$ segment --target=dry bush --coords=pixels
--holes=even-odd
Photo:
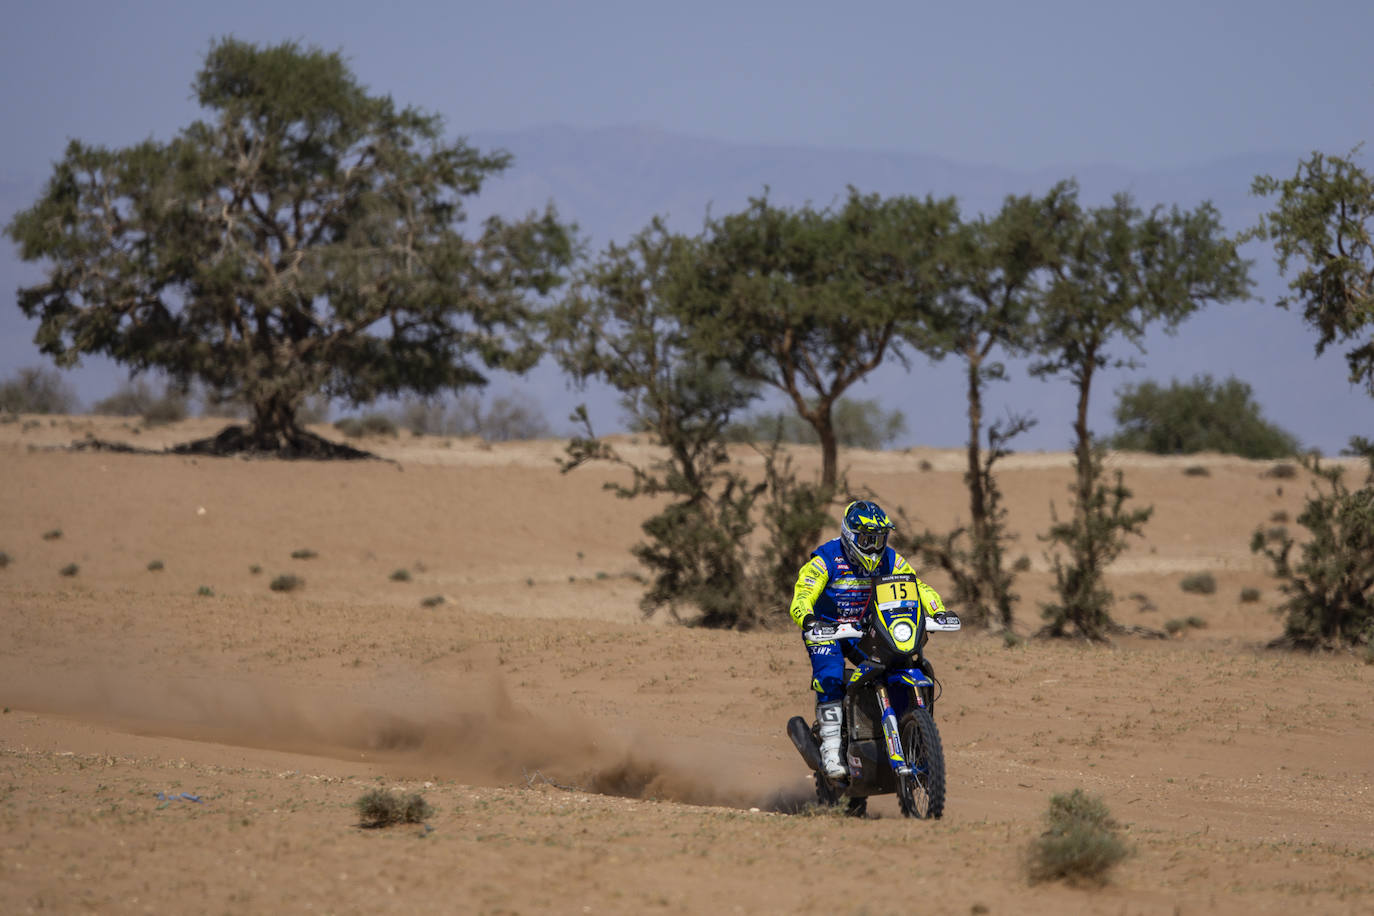
[[[71,414],[77,412],[79,403],[75,394],[57,370],[34,367],[20,369],[12,378],[0,384],[0,412],[40,414]]]
[[[1217,584],[1214,576],[1209,571],[1185,576],[1180,582],[1180,586],[1183,591],[1196,594],[1214,594],[1217,589]]]
[[[1261,597],[1261,593],[1259,589],[1251,587],[1242,588],[1239,599],[1243,603],[1254,603],[1259,601]]]
[[[302,578],[292,574],[284,574],[278,576],[271,581],[269,588],[274,591],[283,592],[288,592],[297,590],[303,587],[305,582]]]
[[[1075,788],[1071,793],[1052,796],[1046,818],[1048,829],[1031,843],[1027,855],[1027,869],[1032,883],[1062,879],[1068,882],[1099,885],[1106,883],[1109,870],[1129,855],[1130,851],[1119,835],[1117,824],[1100,798]]]
[[[79,566],[74,563],[70,563],[58,570],[61,576],[68,577],[73,577],[77,575],[79,571]]]
[[[360,826],[371,829],[406,823],[420,823],[434,814],[434,808],[418,793],[403,795],[380,789],[373,789],[361,796],[356,803],[360,818]]]

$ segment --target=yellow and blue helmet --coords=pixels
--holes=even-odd
[[[874,573],[880,566],[886,549],[888,534],[893,528],[893,524],[885,512],[873,501],[859,500],[850,503],[846,508],[841,523],[840,541],[843,552],[851,566],[868,574]]]

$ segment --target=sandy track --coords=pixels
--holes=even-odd
[[[43,451],[85,433],[84,417],[69,426],[0,427],[0,547],[14,559],[0,574],[0,865],[0,911],[676,912],[1199,913],[1374,913],[1374,668],[1349,657],[1310,659],[1261,651],[1280,626],[1265,607],[1275,591],[1246,546],[1253,528],[1300,509],[1305,483],[1262,476],[1269,465],[1212,457],[1187,461],[1119,459],[1140,501],[1156,505],[1156,518],[1112,573],[1120,621],[1150,626],[1194,614],[1210,625],[1173,641],[1126,640],[1107,648],[1029,642],[1015,649],[975,632],[942,637],[932,651],[946,694],[937,708],[952,777],[945,820],[909,823],[884,798],[866,821],[784,814],[806,796],[805,769],[781,731],[787,716],[808,711],[805,658],[792,632],[713,633],[641,621],[629,549],[648,507],[603,493],[604,470],[556,473],[557,443],[491,446],[404,439],[376,444],[396,463],[304,464]],[[1052,794],[1080,786],[1103,795],[1137,850],[1104,890],[1025,885],[1019,858]],[[959,453],[850,455],[850,477],[938,529],[960,516]],[[1067,493],[1066,456],[1012,456],[1003,479],[1013,523],[1035,565],[1021,587],[1020,627],[1031,630],[1049,579],[1034,536]],[[439,809],[427,826],[361,831],[351,803],[377,785],[419,790]],[[1177,587],[1185,572],[1214,571],[1219,592],[1192,596]],[[303,591],[276,594],[266,583],[284,571],[305,577]],[[503,511],[520,518],[507,538],[489,537],[491,519]],[[202,433],[189,428],[140,433],[143,444]],[[1263,588],[1266,602],[1240,604],[1244,586]],[[1187,464],[1206,464],[1210,477],[1184,476]]]

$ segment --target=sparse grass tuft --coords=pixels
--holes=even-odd
[[[1205,629],[1208,625],[1207,621],[1202,617],[1195,615],[1191,615],[1183,621],[1187,627],[1195,629]]]
[[[1025,639],[1009,629],[1002,632],[1004,648],[1011,649],[1023,646]]]
[[[284,574],[278,576],[272,580],[269,586],[271,590],[281,592],[287,592],[294,591],[304,586],[305,582],[302,578],[292,574]]]
[[[361,796],[356,803],[360,817],[360,826],[371,829],[406,823],[421,823],[435,812],[433,808],[419,793],[404,795],[374,788]]]
[[[1210,471],[1207,467],[1200,465],[1192,465],[1185,468],[1183,472],[1186,476],[1201,477],[1210,477]]]
[[[1198,594],[1215,594],[1217,587],[1215,577],[1210,573],[1204,572],[1183,577],[1180,583],[1181,589],[1186,592]]]
[[[45,540],[56,540],[62,538],[63,534],[62,529],[53,529],[44,533],[41,537]]]
[[[1296,477],[1298,473],[1298,467],[1290,463],[1281,463],[1272,466],[1264,472],[1262,476],[1269,478],[1286,479],[1291,479]]]
[[[79,571],[79,566],[75,563],[70,563],[59,570],[60,575],[67,577],[73,577],[77,575]]]
[[[1175,618],[1165,622],[1164,627],[1167,633],[1172,636],[1178,635],[1186,628],[1186,624],[1184,620],[1180,618]]]
[[[197,595],[201,597],[213,597],[215,593],[211,587],[202,584],[197,590]]]
[[[404,568],[398,568],[391,573],[389,577],[391,581],[404,582],[411,581],[412,577],[410,571]]]
[[[1261,597],[1261,591],[1253,587],[1244,587],[1241,591],[1239,600],[1243,603],[1251,603],[1258,602]]]
[[[162,571],[164,568],[164,563],[159,559],[151,560],[147,565],[147,570],[153,572]]]
[[[249,569],[251,575],[257,575],[261,573],[262,569],[261,565],[257,564],[252,564]]]
[[[1288,512],[1284,510],[1277,510],[1270,514],[1270,521],[1277,524],[1283,524],[1288,522],[1290,517]]]
[[[442,595],[434,595],[422,599],[421,606],[427,608],[435,607],[446,603],[446,598]]]
[[[309,548],[295,549],[291,554],[292,559],[312,559],[318,556],[317,552]]]
[[[1023,554],[1015,561],[1012,568],[1016,573],[1025,572],[1030,570],[1032,563],[1031,559],[1028,555]]]
[[[0,569],[6,568],[10,563],[12,559],[6,552],[0,551]]]
[[[1128,856],[1130,851],[1118,834],[1118,825],[1100,798],[1075,788],[1071,793],[1052,796],[1046,817],[1048,828],[1042,835],[1031,842],[1026,859],[1031,883],[1063,879],[1073,884],[1079,883],[1097,885],[1106,883],[1109,870]]]

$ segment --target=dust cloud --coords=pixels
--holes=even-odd
[[[716,750],[687,754],[656,749],[651,742],[614,736],[579,714],[562,710],[537,714],[512,701],[500,676],[492,674],[452,695],[436,696],[433,688],[391,684],[332,692],[261,680],[248,682],[219,677],[152,679],[132,676],[124,671],[84,669],[55,678],[0,679],[7,703],[17,708],[95,722],[145,737],[164,737],[354,761],[363,760],[397,778],[438,778],[485,785],[548,784],[564,789],[634,799],[653,799],[699,805],[796,812],[812,798],[809,790],[760,786],[738,775],[743,769]]]

